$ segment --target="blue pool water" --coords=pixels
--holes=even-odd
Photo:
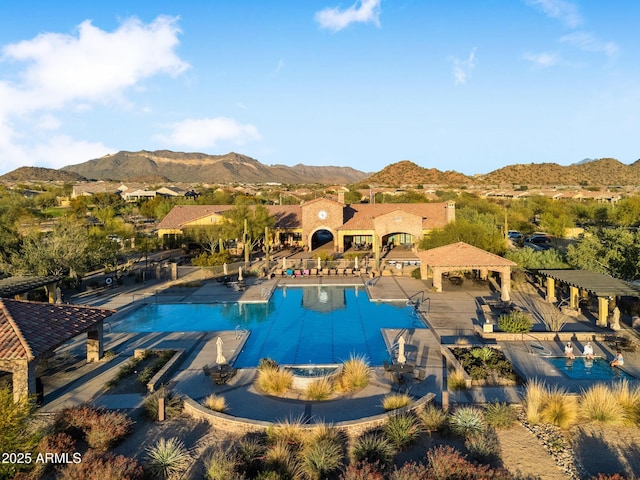
[[[545,357],[549,362],[568,377],[572,379],[586,379],[601,380],[624,379],[635,379],[633,377],[619,368],[611,367],[608,361],[602,358],[596,358],[590,361],[582,357],[576,357],[573,361],[564,357]]]
[[[151,304],[139,309],[112,330],[123,332],[157,332],[234,330],[238,325],[251,331],[249,338],[234,365],[238,367],[255,367],[263,357],[269,357],[281,364],[323,364],[340,363],[354,354],[366,356],[372,365],[381,365],[389,356],[381,332],[381,328],[426,328],[410,307],[403,304],[370,302],[363,288],[330,286],[277,288],[268,304]]]

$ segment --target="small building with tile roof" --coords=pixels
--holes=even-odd
[[[107,309],[70,305],[55,304],[0,298],[0,370],[13,373],[13,392],[15,400],[36,393],[36,376],[35,371],[37,364],[65,342],[83,333],[87,333],[87,362],[100,360],[103,355],[103,321],[115,312]]]
[[[420,259],[421,278],[433,278],[433,288],[438,292],[442,292],[442,274],[446,272],[454,272],[477,271],[480,278],[486,279],[490,270],[500,273],[501,285],[501,300],[510,302],[510,288],[511,270],[517,263],[463,242],[456,243],[418,252],[417,254]]]
[[[332,235],[334,251],[343,252],[351,248],[360,248],[366,246],[370,249],[395,246],[414,248],[423,236],[433,229],[443,228],[446,224],[455,221],[455,202],[432,203],[346,204],[341,200],[345,197],[338,195],[339,201],[326,198],[319,198],[297,205],[265,205],[270,214],[276,218],[274,245],[285,244],[312,249],[316,247],[319,232]],[[183,205],[174,207],[158,226],[158,237],[165,239],[176,238],[184,236],[188,228],[215,224],[221,221],[225,212],[235,207],[231,205]]]

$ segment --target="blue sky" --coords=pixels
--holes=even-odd
[[[123,1],[91,2],[28,0],[3,8],[0,32],[0,174],[24,165],[57,168],[124,150],[168,150],[222,154],[235,150],[267,164],[347,165],[370,173],[405,159],[424,167],[458,171],[467,174],[486,173],[508,164],[553,162],[566,165],[588,158],[612,157],[629,164],[640,158],[640,2],[633,0],[462,0],[440,1],[406,0],[317,0],[266,2],[262,0]]]

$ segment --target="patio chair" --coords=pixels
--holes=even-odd
[[[305,269],[302,271],[302,275],[304,276],[308,276],[310,275],[310,271],[309,269]]]
[[[282,278],[283,274],[283,270],[281,269],[276,269],[275,274],[277,276],[281,276]]]
[[[345,269],[341,268],[337,269],[337,275],[339,276],[343,276],[345,272]]]
[[[310,275],[315,276],[319,275],[318,274],[318,269],[316,268],[312,268],[310,271]]]
[[[344,272],[344,273],[345,276],[349,275],[353,275],[353,269],[351,268],[346,268]]]
[[[286,276],[291,277],[295,276],[294,275],[294,273],[292,269],[287,269],[286,272]]]

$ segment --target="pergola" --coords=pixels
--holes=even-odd
[[[546,283],[547,291],[546,300],[552,303],[557,301],[555,281],[563,282],[569,286],[569,307],[577,311],[581,292],[588,292],[598,297],[598,325],[604,327],[608,326],[609,309],[615,305],[615,298],[621,296],[627,296],[640,297],[640,287],[628,282],[600,273],[581,270],[539,270],[540,274],[546,277]]]
[[[0,297],[4,297],[8,298],[13,297],[26,299],[26,294],[32,290],[42,287],[46,287],[50,302],[55,303],[61,301],[58,290],[55,285],[61,280],[62,276],[52,275],[48,276],[13,276],[4,278],[0,278]]]
[[[421,275],[423,279],[433,276],[433,287],[438,292],[442,292],[442,274],[446,272],[473,270],[479,270],[481,278],[487,278],[489,271],[499,272],[501,280],[501,300],[510,302],[510,283],[511,269],[518,264],[504,258],[463,242],[452,244],[418,252],[421,263]]]
[[[36,393],[36,379],[35,370],[38,362],[68,340],[87,332],[87,362],[97,361],[103,357],[103,320],[116,312],[107,309],[70,305],[55,304],[0,298],[0,370],[13,372],[13,393],[16,401],[25,396]]]

